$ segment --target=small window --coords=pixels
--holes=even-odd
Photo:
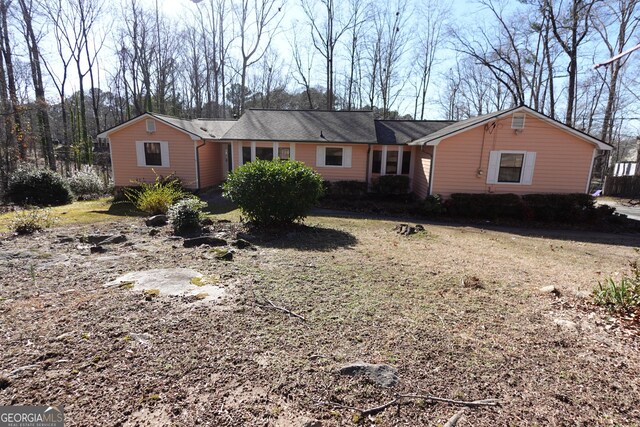
[[[404,151],[403,153],[402,166],[401,172],[403,175],[407,175],[410,173],[411,157],[411,151]]]
[[[325,166],[343,166],[343,148],[330,147],[326,147],[325,152]]]
[[[242,158],[243,164],[251,162],[251,147],[242,147]]]
[[[514,129],[524,129],[525,121],[525,114],[513,114],[512,117],[512,121],[511,128]]]
[[[273,148],[269,147],[256,147],[256,159],[267,160],[273,160]]]
[[[153,133],[156,131],[155,120],[151,119],[147,119],[146,122],[146,129],[148,133]]]
[[[162,155],[161,144],[157,142],[145,142],[144,145],[145,162],[147,166],[162,166]]]
[[[376,150],[373,151],[372,168],[372,173],[376,174],[380,174],[381,172],[382,155],[382,151]]]
[[[278,158],[283,159],[290,159],[290,148],[278,148]]]
[[[500,165],[498,175],[498,182],[511,183],[519,183],[521,180],[522,171],[524,159],[524,154],[506,153],[502,153],[500,159]]]
[[[398,168],[398,151],[393,150],[395,151],[388,151],[387,153],[386,166],[386,172],[384,173],[392,175],[397,174]]]

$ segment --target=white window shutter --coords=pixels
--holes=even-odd
[[[317,146],[316,151],[316,166],[319,167],[324,167],[325,165],[325,147],[323,146]]]
[[[491,151],[489,157],[489,161],[487,173],[487,179],[486,184],[497,184],[500,163],[500,159],[501,155],[500,151]]]
[[[352,147],[344,147],[343,150],[343,167],[347,168],[351,168],[352,164]]]
[[[536,152],[527,152],[525,155],[523,168],[522,175],[521,184],[526,185],[531,185],[533,178],[534,168],[536,157]]]
[[[145,155],[144,142],[140,141],[136,141],[136,148],[137,166],[146,166],[146,160]]]
[[[291,143],[289,144],[290,150],[290,160],[295,160],[295,143]]]
[[[162,142],[160,143],[161,151],[161,155],[162,167],[168,167],[170,166],[169,157],[169,149],[168,142]]]

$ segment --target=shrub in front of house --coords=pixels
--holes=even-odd
[[[66,179],[73,193],[78,199],[89,200],[97,198],[107,193],[107,187],[103,180],[93,168],[86,166],[84,168],[74,172]]]
[[[381,175],[373,181],[373,190],[374,192],[384,196],[393,195],[404,195],[409,193],[410,187],[410,180],[408,176],[404,175]]]
[[[229,174],[226,182],[223,187],[225,197],[238,205],[248,220],[259,226],[283,224],[287,224],[304,219],[312,207],[316,204],[323,193],[323,181],[322,176],[303,163],[298,161],[276,159],[272,161],[258,160],[243,165]]]
[[[7,192],[8,199],[15,204],[22,205],[54,206],[67,204],[73,202],[73,197],[71,189],[65,179],[59,174],[49,169],[40,169],[27,165],[20,165],[12,174],[9,180]]]
[[[426,197],[421,203],[419,211],[422,214],[426,216],[436,216],[442,214],[446,211],[441,195],[431,195]]]
[[[137,209],[151,215],[162,214],[166,214],[168,210],[173,204],[189,195],[182,187],[179,179],[167,179],[157,175],[154,183],[137,182],[138,187],[134,187],[125,189],[125,198],[134,204]]]
[[[324,181],[325,196],[328,197],[340,199],[345,199],[361,198],[366,196],[368,191],[368,186],[366,182],[353,180],[344,180],[340,181]]]
[[[535,194],[523,195],[522,199],[531,218],[537,221],[546,222],[582,222],[597,218],[597,212],[595,206],[595,200],[590,194],[576,193],[570,194]]]
[[[198,231],[201,227],[201,222],[203,215],[203,210],[208,204],[196,197],[190,197],[178,201],[169,208],[167,214],[175,233],[182,233],[192,231]]]
[[[514,194],[460,193],[453,193],[450,197],[444,204],[448,212],[453,216],[480,219],[491,219],[504,218],[519,219],[523,218],[525,208],[521,199],[518,195]]]

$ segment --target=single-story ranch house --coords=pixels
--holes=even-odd
[[[237,121],[208,119],[184,120],[148,112],[98,135],[109,140],[115,187],[131,186],[133,181],[154,181],[155,173],[165,176],[174,173],[188,188],[199,190],[220,184],[231,170],[256,159],[296,159],[312,167],[328,181],[354,180],[371,183],[377,176],[393,174],[409,176],[412,190],[419,197],[438,194],[446,198],[453,193],[583,193],[588,191],[594,160],[599,152],[611,150],[611,146],[587,134],[556,121],[528,107],[522,106],[461,121],[375,120],[371,111],[327,111],[249,110]]]

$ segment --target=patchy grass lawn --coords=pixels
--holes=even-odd
[[[102,198],[97,200],[75,202],[67,205],[51,207],[51,211],[58,219],[58,225],[62,226],[70,224],[88,224],[113,220],[125,216],[139,216],[143,214],[135,209],[129,202],[119,202],[113,203],[112,198]],[[15,212],[7,212],[0,215],[0,233],[10,231],[8,228]]]
[[[359,421],[352,411],[328,403],[368,409],[393,399],[396,393],[430,394],[452,399],[500,399],[500,407],[468,410],[459,425],[640,425],[639,339],[608,320],[606,314],[589,310],[585,298],[599,279],[626,271],[640,241],[638,237],[579,232],[502,229],[427,224],[425,233],[400,237],[389,221],[311,216],[308,227],[295,227],[275,233],[250,236],[258,250],[238,250],[230,263],[212,259],[207,248],[186,249],[164,232],[151,237],[139,218],[118,219],[109,223],[65,226],[28,238],[4,238],[0,245],[0,375],[10,382],[0,390],[0,404],[64,403],[68,425],[125,425],[300,426],[317,419],[325,426],[362,424],[389,426],[443,425],[459,408],[415,400]],[[219,305],[163,296],[150,297],[125,288],[105,288],[101,285],[133,269],[179,267],[194,268],[228,289],[229,297]],[[358,360],[394,365],[398,370],[400,382],[389,390],[335,372],[342,364]],[[129,240],[93,256],[67,239],[93,232],[123,232]],[[266,299],[304,316],[307,321],[256,305]],[[555,284],[561,296],[539,292],[539,288]],[[225,211],[224,215],[237,218],[237,212]]]

